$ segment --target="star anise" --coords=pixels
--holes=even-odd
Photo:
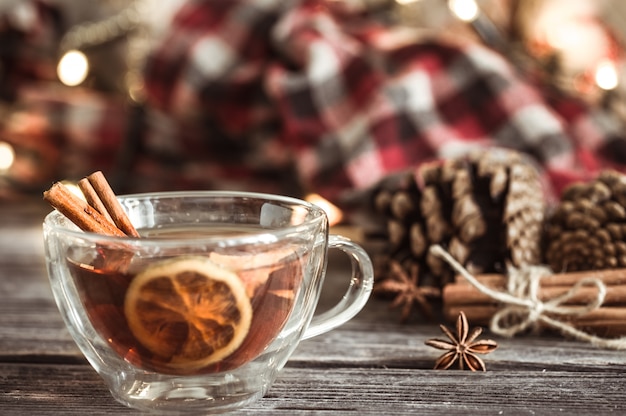
[[[468,321],[463,311],[461,311],[457,320],[456,327],[456,335],[444,325],[440,325],[441,329],[450,340],[430,339],[425,344],[438,349],[446,350],[448,351],[438,358],[435,364],[435,369],[447,369],[453,366],[457,361],[459,369],[463,370],[467,368],[472,371],[486,371],[485,365],[482,359],[477,356],[477,354],[487,354],[493,351],[497,348],[497,343],[492,340],[476,340],[482,332],[482,327],[476,327],[470,334]]]
[[[406,323],[415,305],[425,317],[432,320],[433,312],[428,298],[440,297],[441,293],[440,289],[432,286],[419,286],[418,282],[419,272],[419,265],[413,264],[410,268],[410,276],[397,261],[393,260],[389,262],[390,274],[386,279],[376,285],[375,292],[379,293],[396,295],[390,306],[393,308],[402,306],[401,321]]]

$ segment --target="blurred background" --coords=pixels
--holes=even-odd
[[[279,105],[264,97],[260,105],[256,100],[268,85],[262,78],[254,79],[253,70],[238,72],[238,79],[253,79],[256,87],[245,116],[234,110],[224,117],[219,84],[214,80],[203,85],[201,92],[189,93],[184,106],[168,104],[165,90],[182,76],[172,64],[156,70],[159,59],[184,60],[185,52],[176,52],[176,46],[193,45],[194,30],[181,30],[182,22],[193,28],[196,21],[211,25],[211,16],[182,11],[192,3],[184,0],[106,0],[85,2],[77,0],[0,0],[0,201],[40,195],[55,180],[75,180],[96,170],[103,170],[118,192],[222,188],[277,192],[299,196],[317,192],[316,185],[333,179],[308,180],[306,163],[292,147],[283,146],[289,120],[270,111]],[[475,43],[499,55],[530,84],[567,98],[591,114],[611,137],[621,134],[626,117],[623,98],[626,91],[624,57],[626,2],[619,0],[331,0],[311,2],[247,1],[254,10],[276,9],[257,26],[260,41],[268,43],[264,62],[281,59],[285,54],[275,45],[279,24],[288,7],[302,7],[303,2],[326,8],[337,28],[356,33],[355,27],[371,27],[396,33],[410,33],[411,43],[427,38]],[[215,1],[208,10],[223,13],[228,1]],[[236,43],[243,29],[231,29],[226,39]],[[392,165],[364,184],[369,184],[396,170]],[[223,58],[217,53],[206,57],[206,68]],[[278,142],[267,138],[279,131],[284,139]],[[361,185],[338,181],[338,189]],[[292,63],[286,68],[293,72],[299,68]],[[185,77],[194,77],[188,70]]]

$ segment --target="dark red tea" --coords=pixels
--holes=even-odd
[[[303,273],[303,258],[292,248],[285,246],[274,249],[263,248],[263,252],[256,253],[244,250],[234,254],[230,252],[223,254],[213,252],[206,255],[211,261],[236,273],[243,285],[253,313],[244,339],[232,353],[206,366],[189,368],[174,363],[170,354],[159,354],[149,345],[144,345],[133,331],[125,312],[125,303],[131,282],[149,265],[165,260],[161,258],[140,261],[144,266],[137,266],[137,261],[124,249],[100,249],[96,256],[87,261],[84,254],[68,259],[77,289],[93,327],[120,356],[134,365],[149,370],[171,374],[197,374],[218,372],[236,368],[260,355],[282,330],[292,310]],[[176,343],[186,336],[190,341],[186,344],[198,342],[189,329],[164,323],[163,327],[154,330],[170,331],[167,336]],[[224,336],[216,329],[202,335],[198,339]],[[165,346],[163,350],[178,353],[174,344],[171,349]],[[219,328],[208,322],[206,328]],[[177,239],[183,235],[179,232],[175,232]],[[165,238],[172,234],[160,233]],[[148,307],[145,313],[154,313]]]

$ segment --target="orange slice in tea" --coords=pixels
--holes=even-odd
[[[216,362],[230,355],[241,345],[249,330],[252,317],[252,307],[244,286],[237,274],[212,262],[204,257],[181,257],[150,266],[132,280],[125,297],[124,311],[132,333],[143,346],[167,363],[168,367],[182,371],[192,371]]]

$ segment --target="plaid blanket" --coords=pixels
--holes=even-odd
[[[221,188],[287,193],[298,197],[313,190],[340,204],[354,193],[364,191],[391,173],[412,168],[435,158],[455,156],[477,147],[501,146],[518,149],[530,155],[544,173],[552,192],[558,192],[568,183],[593,176],[598,169],[611,166],[621,169],[626,162],[626,143],[619,121],[612,115],[538,84],[515,69],[506,58],[476,43],[447,39],[438,35],[423,35],[382,24],[366,14],[348,12],[337,3],[320,0],[190,0],[178,11],[169,28],[149,56],[145,71],[146,99],[132,147],[132,161],[123,184],[130,190]],[[89,172],[99,167],[93,164],[75,169]],[[97,143],[101,136],[96,130],[91,138]]]
[[[204,138],[210,142],[232,141],[251,148],[254,162],[268,167],[293,159],[301,185],[337,201],[349,190],[365,189],[392,172],[410,168],[433,158],[453,156],[475,147],[502,146],[518,149],[534,157],[558,192],[566,183],[589,176],[608,163],[623,163],[625,144],[618,122],[609,115],[586,107],[583,103],[542,88],[523,78],[505,58],[479,45],[408,34],[380,24],[365,15],[348,15],[322,1],[228,1],[189,1],[175,18],[169,34],[151,57],[146,73],[150,103],[162,112],[186,118],[195,114],[219,127],[220,133]],[[264,145],[270,149],[269,153],[257,152]]]

